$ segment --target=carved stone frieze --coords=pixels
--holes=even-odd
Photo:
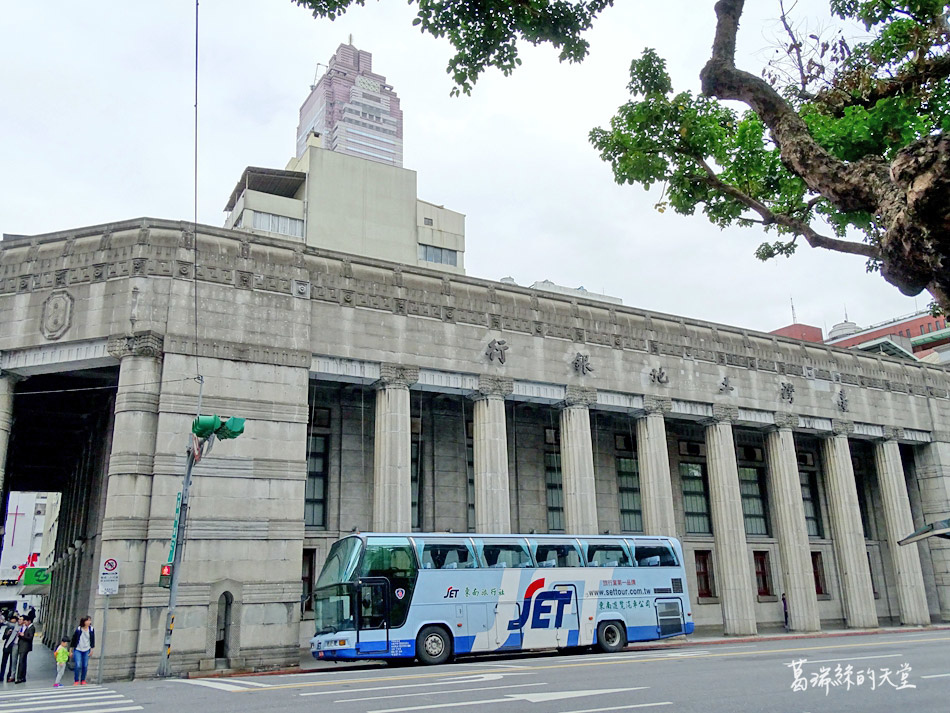
[[[570,407],[581,406],[589,408],[597,403],[597,390],[594,388],[571,385],[567,385],[565,391],[564,407]]]
[[[201,339],[196,350],[194,336],[166,336],[164,342],[164,353],[182,354],[192,356],[197,352],[198,357],[283,366],[307,368],[311,365],[312,355],[309,350],[302,350],[283,348],[277,346],[231,342],[218,339],[211,340]]]
[[[643,396],[643,410],[647,413],[655,413],[666,414],[672,412],[672,399],[668,397],[657,396],[648,394]]]
[[[110,337],[107,348],[109,355],[117,359],[121,359],[127,356],[142,356],[161,357],[164,349],[164,336],[151,330],[147,330],[128,335],[118,335]]]
[[[904,437],[904,429],[900,427],[884,426],[883,429],[884,434],[883,436],[883,440],[902,440]]]
[[[513,379],[505,377],[483,375],[479,375],[478,390],[471,395],[472,400],[480,400],[486,398],[505,398],[513,392]]]
[[[419,368],[414,366],[390,363],[382,363],[380,366],[380,372],[379,379],[376,383],[376,388],[382,388],[403,387],[408,388],[417,382],[419,377]]]
[[[722,422],[735,423],[738,419],[738,407],[734,406],[719,404],[713,404],[713,414],[711,422]]]
[[[844,435],[848,436],[854,433],[855,428],[853,421],[838,419],[832,419],[832,433],[836,435]]]
[[[794,429],[799,427],[800,420],[798,415],[790,412],[779,411],[774,413],[774,424],[777,429]]]

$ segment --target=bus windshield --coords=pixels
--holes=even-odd
[[[315,586],[314,597],[315,632],[319,634],[354,629],[354,620],[355,585],[352,581],[355,577],[356,569],[362,550],[362,540],[356,537],[347,537],[333,544]]]
[[[362,540],[357,537],[347,537],[333,544],[315,586],[317,589],[325,586],[349,581],[353,579],[362,549]]]

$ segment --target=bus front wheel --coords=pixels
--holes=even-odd
[[[419,632],[416,642],[416,653],[420,662],[431,665],[444,663],[450,658],[452,651],[451,637],[446,630],[438,626],[426,626]]]
[[[626,637],[623,625],[619,622],[615,621],[603,621],[598,625],[597,634],[598,646],[600,650],[606,653],[614,653],[624,648],[627,644]]]

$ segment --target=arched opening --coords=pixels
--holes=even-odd
[[[230,630],[231,626],[233,597],[230,592],[226,591],[219,596],[217,610],[216,640],[215,643],[215,659],[219,661],[226,666],[230,655],[229,648]]]

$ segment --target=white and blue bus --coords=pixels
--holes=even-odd
[[[630,641],[645,641],[692,633],[693,624],[680,543],[675,538],[644,536],[596,536],[366,533],[346,537],[333,544],[314,589],[315,636],[311,641],[311,655],[320,660],[415,658],[430,665],[445,662],[452,656],[494,652],[594,646],[605,652],[619,651]]]

